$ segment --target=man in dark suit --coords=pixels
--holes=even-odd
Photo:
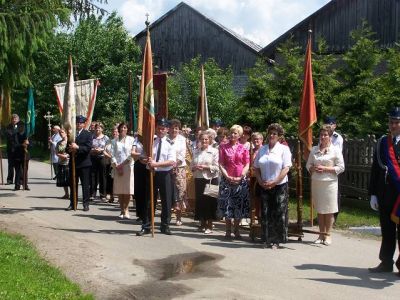
[[[14,182],[14,170],[15,166],[14,166],[16,147],[16,137],[18,133],[18,127],[17,125],[20,120],[19,116],[16,114],[12,114],[11,121],[11,122],[6,128],[6,132],[5,130],[6,136],[7,148],[8,168],[7,183],[5,184],[13,184]],[[20,183],[15,183],[18,184]]]
[[[391,220],[391,214],[394,206],[400,194],[400,178],[393,170],[400,167],[400,107],[395,107],[389,114],[389,130],[390,134],[387,136],[382,136],[378,141],[374,153],[370,179],[369,193],[371,198],[370,202],[371,208],[379,212],[381,230],[382,234],[382,238],[379,256],[381,262],[377,267],[369,268],[369,271],[374,273],[389,272],[393,272],[393,257],[395,253],[396,243],[400,245],[400,226]],[[400,256],[396,262],[396,266],[400,271]]]
[[[87,120],[84,116],[80,115],[76,117],[76,136],[75,141],[68,145],[68,151],[71,155],[75,155],[75,164],[76,176],[75,180],[76,194],[76,200],[78,195],[78,178],[80,179],[82,187],[83,203],[83,210],[88,212],[89,208],[90,192],[89,194],[90,174],[91,166],[90,151],[92,147],[92,134],[88,130],[84,129],[86,120]],[[66,210],[70,210],[74,209],[73,204],[73,193],[71,192],[70,205]],[[70,161],[70,170],[72,170],[72,158]],[[72,192],[72,180],[71,178],[71,190]],[[72,172],[69,173],[72,175]]]

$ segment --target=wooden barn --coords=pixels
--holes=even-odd
[[[330,53],[344,53],[351,45],[350,32],[360,26],[365,19],[376,34],[375,38],[380,46],[384,48],[392,47],[399,38],[400,26],[400,0],[333,0],[292,28],[275,40],[261,50],[260,54],[266,57],[274,59],[277,46],[285,41],[292,35],[295,42],[305,47],[307,40],[308,29],[312,30],[313,49],[319,37],[323,37],[327,42]]]
[[[169,70],[173,67],[177,68],[181,65],[200,55],[203,61],[209,58],[214,58],[220,67],[226,68],[232,66],[235,77],[243,75],[245,70],[253,66],[259,54],[260,46],[242,37],[213,20],[205,16],[190,6],[182,2],[157,20],[150,24],[150,28],[152,44],[152,48],[154,55],[154,63],[160,70],[165,71]],[[146,35],[146,29],[145,29],[135,36],[137,43],[143,47]]]

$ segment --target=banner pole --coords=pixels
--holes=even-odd
[[[154,172],[152,169],[149,173],[150,179],[150,201],[151,219],[151,227],[152,237],[154,237],[154,208],[155,210],[154,203]]]
[[[134,124],[133,115],[133,105],[132,88],[132,72],[130,69],[129,74],[129,131],[133,136],[134,127],[133,122]]]
[[[3,170],[3,166],[2,159],[3,161],[2,150],[0,146],[0,163],[1,177],[1,185],[4,185]],[[0,128],[0,144],[1,146],[1,140],[2,142],[1,137],[1,125]]]
[[[77,195],[76,188],[77,190],[76,183],[76,177],[75,160],[75,152],[71,153],[72,165],[71,163],[72,169],[72,183],[71,188],[72,186],[72,192],[71,190],[73,197],[73,207],[75,212],[77,209]]]

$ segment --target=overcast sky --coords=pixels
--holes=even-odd
[[[193,7],[201,13],[209,17],[239,34],[257,43],[261,46],[265,46],[292,27],[330,1],[331,0],[185,0],[186,3]],[[149,16],[150,21],[154,21],[181,2],[180,0],[108,0],[108,5],[103,5],[106,9],[111,11],[116,10],[123,18],[125,26],[130,33],[134,35],[144,29],[145,14],[149,12]]]

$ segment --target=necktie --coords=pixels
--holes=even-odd
[[[156,162],[158,162],[160,158],[162,144],[162,140],[160,137],[157,151],[156,158]]]

